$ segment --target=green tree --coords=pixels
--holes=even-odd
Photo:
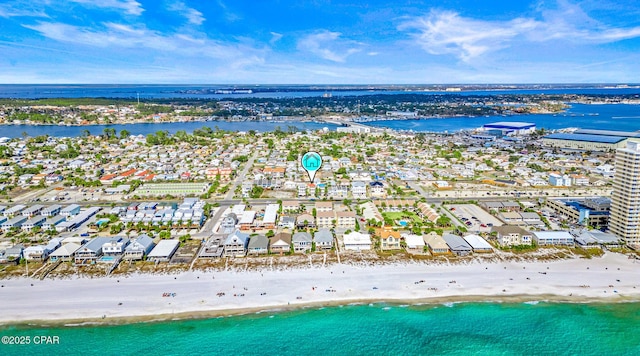
[[[116,137],[116,130],[113,128],[107,127],[103,129],[103,136],[108,140],[112,138]]]

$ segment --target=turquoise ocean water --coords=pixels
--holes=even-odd
[[[308,309],[196,320],[144,323],[108,326],[37,328],[23,327],[6,327],[0,330],[1,336],[16,335],[34,337],[42,335],[59,336],[60,345],[0,345],[0,355],[56,354],[79,355],[93,354],[114,355],[182,355],[186,354],[243,355],[472,355],[640,355],[640,303],[599,304],[540,303],[536,304],[465,303],[450,305],[403,306],[380,304]]]

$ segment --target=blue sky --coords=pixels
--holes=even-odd
[[[516,83],[640,83],[640,5],[633,1],[588,0],[584,1],[400,0],[391,1],[279,0],[12,0],[0,2],[0,83],[183,83],[330,84]]]

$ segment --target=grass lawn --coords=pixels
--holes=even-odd
[[[415,222],[422,222],[422,220],[416,213],[412,212],[383,212],[382,214],[383,216],[393,220],[412,220]]]

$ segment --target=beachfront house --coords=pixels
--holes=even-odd
[[[270,246],[271,252],[276,253],[280,253],[281,255],[290,251],[291,241],[292,235],[287,232],[278,232],[275,236],[271,237],[270,242]]]
[[[381,246],[380,244],[382,250],[398,250],[402,248],[400,243],[401,239],[401,235],[399,231],[388,230],[386,229],[381,231]]]
[[[572,235],[568,232],[564,231],[541,231],[539,232],[533,232],[534,240],[538,246],[551,246],[555,245],[566,246],[574,246],[574,239]]]
[[[180,241],[171,239],[169,240],[161,240],[149,253],[147,257],[147,261],[162,262],[168,262],[173,256],[179,247]]]
[[[125,249],[123,259],[130,260],[141,260],[150,253],[155,246],[153,239],[146,234],[142,234],[137,237],[131,240],[129,244]]]
[[[265,235],[259,234],[249,236],[249,240],[247,249],[249,255],[255,255],[268,254],[269,240]]]
[[[103,255],[102,248],[104,244],[109,242],[112,239],[109,237],[96,237],[91,240],[87,242],[83,245],[75,252],[74,257],[74,265],[81,266],[95,264],[98,258]]]
[[[508,225],[504,225],[502,226],[493,226],[491,231],[496,234],[497,243],[501,246],[515,246],[524,245],[528,246],[532,244],[533,240],[533,234],[527,231],[520,227]]]
[[[448,233],[445,233],[442,237],[453,253],[459,256],[466,256],[472,252],[472,248],[462,237]]]
[[[49,255],[49,262],[53,263],[58,261],[67,262],[72,261],[75,252],[80,249],[81,245],[74,242],[70,242],[64,244],[58,248]]]
[[[307,232],[295,232],[292,237],[292,242],[295,253],[305,252],[311,250],[312,246],[312,235]]]
[[[47,245],[40,245],[30,246],[24,249],[23,255],[26,260],[33,261],[40,261],[42,262],[46,260],[52,252],[59,248],[62,240],[61,238],[52,238]]]
[[[354,231],[347,234],[343,235],[343,242],[345,250],[359,251],[366,250],[371,250],[371,238],[369,234],[366,234],[359,232]]]
[[[441,236],[436,233],[432,231],[428,234],[424,236],[424,240],[428,247],[432,255],[446,255],[451,254],[451,250],[445,241]]]
[[[404,233],[400,235],[406,244],[406,248],[407,252],[416,254],[417,253],[424,253],[425,242],[422,236],[408,233]]]
[[[228,235],[223,244],[224,246],[224,257],[244,257],[247,252],[247,248],[249,240],[249,235],[245,233],[240,232],[239,230],[235,230],[235,231]]]
[[[469,235],[462,237],[471,247],[474,253],[482,253],[493,252],[493,248],[488,242],[478,235],[474,234]]]
[[[314,241],[316,245],[316,250],[329,250],[333,247],[333,243],[334,239],[333,234],[329,229],[324,228],[317,231],[314,236]]]
[[[6,249],[4,252],[0,253],[0,263],[5,264],[18,264],[23,255],[24,247],[22,244],[18,244]]]
[[[103,255],[112,256],[118,256],[123,254],[126,247],[129,245],[130,241],[127,237],[116,236],[111,238],[108,242],[104,243],[102,249]]]

